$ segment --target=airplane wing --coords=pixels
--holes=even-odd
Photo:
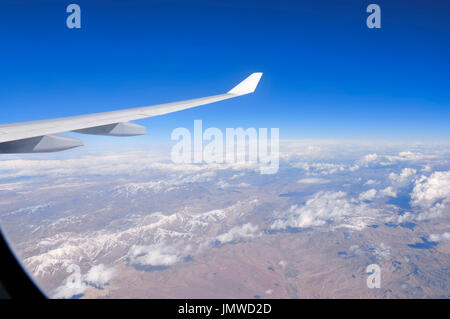
[[[117,136],[132,136],[145,134],[146,128],[129,121],[162,115],[236,97],[254,92],[263,73],[256,72],[252,74],[232,89],[226,93],[212,96],[164,104],[126,109],[122,110],[77,116],[37,121],[6,124],[0,125],[0,153],[31,153],[60,151],[83,145],[82,141],[58,133],[70,131],[85,134]]]

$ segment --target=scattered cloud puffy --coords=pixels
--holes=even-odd
[[[398,218],[400,222],[404,221],[415,220],[419,221],[428,219],[441,217],[445,211],[449,212],[450,206],[450,171],[440,171],[432,173],[429,177],[423,175],[415,181],[414,187],[410,195],[411,199],[410,203],[419,213],[408,212]]]
[[[354,163],[353,166],[349,167],[349,170],[353,172],[363,167],[385,167],[390,166],[401,163],[414,163],[423,162],[429,160],[436,159],[439,155],[434,152],[430,154],[427,149],[428,155],[420,152],[404,151],[399,152],[397,155],[386,155],[374,153],[370,153],[365,155]],[[425,171],[427,169],[431,170],[431,168],[427,163],[424,167]]]
[[[379,182],[375,180],[371,179],[367,180],[364,184],[365,185],[369,185],[367,186],[379,184]]]
[[[72,264],[67,267],[67,272],[72,274],[65,280],[65,283],[54,290],[52,297],[58,299],[67,299],[82,295],[87,290],[89,286],[99,289],[103,289],[115,275],[115,269],[112,267],[107,267],[103,264],[95,265],[85,274],[81,274],[80,267],[74,264]]]
[[[360,165],[368,166],[370,164],[377,161],[379,158],[379,156],[377,154],[373,153],[374,154],[368,154],[363,157],[359,162]]]
[[[374,253],[378,258],[385,259],[389,257],[390,253],[390,246],[387,245],[383,243],[381,243],[374,248]]]
[[[385,259],[389,257],[391,253],[391,247],[386,244],[382,242],[380,243],[364,244],[364,242],[362,246],[356,245],[351,245],[349,248],[350,253],[354,255],[369,254],[373,255],[378,259]]]
[[[394,173],[390,173],[389,177],[394,183],[402,185],[409,183],[414,177],[417,171],[415,169],[411,168],[405,168],[398,174]]]
[[[441,200],[448,202],[450,199],[450,171],[439,171],[434,173],[428,177],[423,176],[416,182],[413,190],[411,194],[411,199],[413,204],[421,207],[426,208],[430,207],[438,201]]]
[[[57,299],[68,299],[81,295],[87,290],[88,286],[87,284],[82,282],[81,284],[69,283],[64,284],[55,289],[52,298]]]
[[[374,199],[375,198],[377,194],[377,190],[373,189],[371,189],[369,190],[364,192],[359,195],[359,199],[362,200],[369,200],[369,201]]]
[[[403,151],[398,153],[398,155],[390,156],[386,156],[386,159],[390,162],[405,162],[407,161],[412,162],[423,161],[421,160],[432,159],[436,157],[436,155],[434,154],[425,154],[418,152],[407,151]]]
[[[225,233],[221,234],[216,237],[216,240],[220,242],[222,244],[233,242],[235,242],[241,239],[254,237],[258,235],[258,226],[250,223],[247,223],[241,226],[235,226]]]
[[[450,241],[450,232],[443,232],[445,233],[436,234],[432,234],[429,236],[429,240],[434,242],[449,241]]]
[[[357,229],[361,229],[366,227],[366,222],[372,220],[373,216],[378,214],[378,211],[365,203],[352,198],[348,198],[346,193],[341,191],[335,192],[324,192],[322,191],[317,193],[302,206],[295,205],[291,206],[288,210],[279,214],[274,222],[269,226],[273,229],[284,229],[288,227],[301,228],[326,225],[327,223],[344,222],[336,227],[347,227]]]
[[[86,274],[84,278],[84,279],[88,284],[101,289],[114,277],[115,273],[115,269],[111,267],[111,268],[106,267],[104,264],[100,264],[92,267]]]
[[[397,195],[396,191],[394,190],[392,186],[388,186],[390,187],[387,187],[379,191],[379,195],[380,194],[383,196],[396,197]]]
[[[301,162],[291,162],[290,165],[296,168],[300,168],[306,171],[306,175],[313,176],[326,175],[324,176],[335,174],[340,172],[344,172],[346,170],[346,166],[343,164],[335,163],[327,162],[329,163],[323,162]]]
[[[130,263],[143,266],[170,266],[176,263],[180,259],[179,255],[174,247],[161,245],[154,245],[140,246],[136,245],[131,247],[128,256]]]

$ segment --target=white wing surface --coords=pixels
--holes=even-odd
[[[57,133],[72,131],[85,134],[123,136],[141,135],[145,133],[145,128],[129,121],[141,119],[170,113],[220,101],[251,93],[253,93],[263,73],[253,73],[227,93],[206,97],[170,103],[121,110],[108,112],[29,122],[24,122],[0,125],[0,153],[26,153],[59,151],[83,145],[81,141]]]

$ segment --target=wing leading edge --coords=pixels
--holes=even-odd
[[[254,92],[260,80],[262,73],[257,72],[252,74],[232,89],[226,93],[212,96],[151,106],[140,107],[108,112],[38,121],[16,123],[0,125],[0,153],[18,153],[41,152],[58,151],[83,145],[81,141],[67,137],[64,138],[72,139],[72,143],[64,139],[58,133],[70,131],[86,134],[123,136],[140,135],[145,133],[145,128],[134,123],[127,123],[130,121],[167,114],[240,96]],[[60,144],[65,140],[67,145]],[[39,144],[45,143],[45,147]],[[25,149],[22,145],[26,145]]]

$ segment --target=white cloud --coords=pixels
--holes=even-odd
[[[246,188],[252,186],[248,183],[243,182],[235,184],[231,184],[222,180],[220,180],[220,181],[216,183],[218,187],[223,188]]]
[[[293,205],[286,211],[279,214],[274,222],[269,226],[273,229],[284,229],[288,227],[301,228],[325,225],[330,222],[344,222],[337,227],[347,227],[359,230],[366,227],[368,222],[373,220],[373,216],[378,215],[378,210],[372,208],[367,204],[351,198],[347,198],[347,194],[340,191],[338,192],[319,192],[314,195],[303,206]]]
[[[241,226],[236,226],[232,228],[227,232],[219,235],[215,239],[220,242],[222,244],[233,242],[244,238],[249,238],[259,235],[257,234],[258,228],[258,226],[250,223],[247,223]]]
[[[180,258],[176,251],[173,247],[161,245],[157,244],[158,245],[154,245],[140,246],[136,245],[131,247],[128,255],[131,264],[135,264],[143,266],[170,266],[176,263]]]
[[[364,192],[359,195],[359,199],[362,200],[373,200],[377,194],[377,191],[375,189],[371,189],[369,190]]]
[[[427,159],[431,159],[436,157],[436,155],[432,154],[425,154],[417,152],[407,151],[403,151],[398,153],[398,155],[390,156],[386,156],[386,159],[392,163],[397,162],[407,162],[405,161],[414,162],[421,161]]]
[[[387,187],[379,191],[379,194],[384,195],[382,196],[396,197],[397,195],[396,191],[394,190],[392,186],[388,186],[390,187]]]
[[[368,154],[366,155],[359,161],[360,165],[367,166],[372,163],[377,161],[379,158],[379,156],[375,153],[371,153],[373,154]]]
[[[150,170],[158,170],[178,174],[182,173],[189,174],[205,172],[210,175],[215,171],[221,171],[230,169],[239,171],[248,170],[259,171],[260,167],[260,163],[235,163],[213,164],[175,164],[171,162],[169,158],[165,157],[158,153],[144,151],[115,154],[110,154],[61,159],[46,160],[30,159],[16,159],[4,160],[0,162],[0,178],[29,177],[44,176],[51,177],[74,176],[105,175],[116,176],[122,174],[126,174],[142,172]],[[195,175],[193,182],[197,181]],[[200,176],[201,179],[206,176],[205,176]]]
[[[114,277],[115,273],[115,269],[111,267],[112,268],[107,268],[104,264],[100,264],[92,267],[86,274],[84,278],[84,279],[88,284],[98,288],[102,288]]]
[[[300,168],[306,171],[308,175],[313,176],[326,175],[330,175],[346,171],[346,166],[342,164],[335,163],[315,162],[294,162],[289,165],[296,168]]]
[[[330,181],[326,179],[318,178],[305,178],[297,181],[298,183],[305,184],[322,184],[329,183]]]
[[[398,174],[394,173],[390,173],[389,178],[394,182],[402,185],[406,184],[412,180],[416,173],[416,170],[412,168],[405,168]]]
[[[411,205],[420,212],[416,213],[408,212],[398,218],[400,222],[404,221],[415,220],[419,221],[424,220],[441,217],[445,211],[449,211],[450,207],[450,171],[439,171],[433,173],[430,177],[422,176],[415,181],[414,187],[410,195],[411,199]]]
[[[435,159],[437,156],[437,154],[425,154],[418,152],[407,151],[403,151],[395,155],[382,155],[374,153],[371,153],[364,156],[359,160],[351,167],[350,166],[350,171],[355,171],[361,167],[380,166],[390,166],[400,162],[410,162],[414,163],[426,160]],[[417,148],[417,145],[413,146]]]
[[[380,258],[385,259],[389,257],[390,253],[390,246],[387,245],[383,243],[380,243],[379,245],[375,247],[374,252],[375,255]]]
[[[81,295],[87,290],[88,286],[86,283],[82,282],[81,284],[73,284],[67,283],[58,287],[54,290],[52,298],[57,299],[69,299],[75,296],[80,295]]]
[[[416,182],[413,190],[411,194],[411,199],[413,204],[421,207],[426,208],[431,207],[436,201],[441,200],[450,200],[450,171],[439,171],[434,173],[428,177],[423,176]]]
[[[450,241],[450,232],[443,232],[445,233],[436,234],[432,234],[429,236],[429,240],[434,242],[449,241]]]
[[[115,271],[113,267],[107,267],[103,264],[95,265],[84,275],[80,273],[80,267],[74,264],[72,264],[67,267],[67,272],[72,273],[66,279],[64,284],[55,289],[52,297],[58,299],[68,299],[75,296],[84,294],[90,285],[98,289],[103,289],[115,275]]]
[[[374,185],[379,184],[379,182],[372,179],[367,180],[364,184],[364,185],[370,186],[368,185]]]

